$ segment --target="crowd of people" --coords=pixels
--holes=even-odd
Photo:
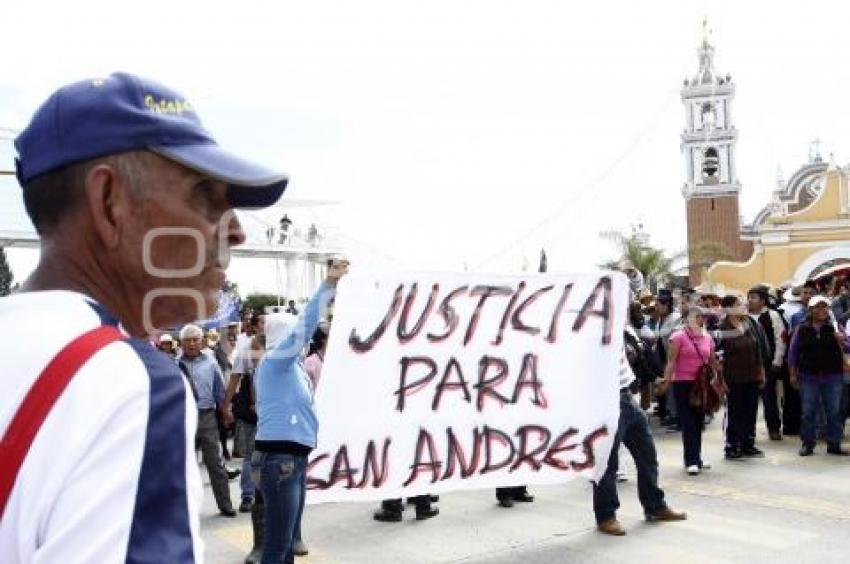
[[[684,464],[689,474],[696,475],[710,467],[702,458],[702,431],[713,415],[696,411],[690,398],[700,369],[707,365],[720,376],[726,402],[724,458],[731,460],[764,457],[764,452],[756,443],[756,422],[760,402],[769,440],[780,441],[783,437],[800,436],[800,456],[813,455],[817,439],[825,439],[827,454],[847,455],[841,445],[844,423],[850,412],[849,390],[844,374],[848,366],[845,354],[850,350],[850,310],[848,306],[850,279],[835,276],[831,281],[811,280],[778,288],[757,284],[745,294],[719,295],[686,289],[679,295],[661,289],[656,296],[645,290],[640,291],[630,310],[627,343],[629,356],[640,383],[638,389],[644,409],[655,399],[655,413],[670,432],[682,434]]]

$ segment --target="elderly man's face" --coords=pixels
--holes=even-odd
[[[202,347],[202,338],[199,336],[194,336],[181,339],[181,343],[183,354],[188,357],[191,358],[195,357],[199,355]]]
[[[149,295],[148,317],[155,328],[211,316],[215,311],[230,257],[230,247],[243,243],[245,235],[226,197],[227,186],[151,153],[141,153],[140,159],[141,178],[136,179],[136,189],[143,194],[136,209],[123,228],[119,260],[126,271],[126,279],[135,281],[139,295]],[[146,244],[149,250],[148,256],[142,255]]]

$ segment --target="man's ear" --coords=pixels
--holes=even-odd
[[[93,167],[87,172],[85,180],[85,197],[87,208],[92,218],[92,224],[103,245],[108,249],[113,249],[119,245],[121,233],[131,212],[131,200],[128,188],[123,182],[115,169],[108,164],[102,163]]]

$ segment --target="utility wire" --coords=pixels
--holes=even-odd
[[[626,160],[645,137],[657,127],[658,123],[657,117],[665,111],[670,103],[678,94],[678,89],[670,92],[663,102],[651,116],[648,122],[640,129],[638,133],[617,157],[591,182],[580,192],[579,199],[565,202],[517,238],[510,242],[475,265],[472,270],[477,270],[512,250],[543,228],[547,226],[566,212],[571,210],[575,212],[584,211],[584,200],[591,198],[595,200],[602,196],[607,187],[603,186],[600,190],[594,189],[603,182]]]

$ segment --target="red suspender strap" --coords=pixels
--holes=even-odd
[[[124,335],[114,326],[104,325],[77,337],[62,349],[48,364],[35,381],[17,410],[0,442],[0,513],[1,519],[19,471],[34,439],[53,406],[80,367],[99,350],[111,343],[123,339]]]

